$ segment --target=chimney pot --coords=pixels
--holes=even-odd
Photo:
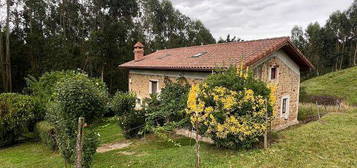
[[[144,45],[142,43],[138,42],[134,45],[134,59],[135,61],[139,61],[144,59]]]

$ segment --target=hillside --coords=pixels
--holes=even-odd
[[[305,88],[305,90],[308,95],[323,96],[336,96],[342,98],[347,102],[352,105],[357,105],[357,66],[354,67],[346,69],[336,72],[329,73],[324,75],[307,80],[302,83],[301,86]]]

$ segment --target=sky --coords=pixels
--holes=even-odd
[[[323,25],[324,25],[330,14],[338,10],[344,11],[352,4],[353,0],[172,0],[174,7],[186,15],[193,19],[200,19],[216,39],[220,37],[225,38],[229,33],[232,36],[236,36],[244,40],[249,40],[275,37],[286,36],[290,36],[291,29],[296,25],[302,26],[305,29],[308,24],[316,21]]]

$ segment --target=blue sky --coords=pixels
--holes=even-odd
[[[299,25],[304,28],[310,23],[316,21],[323,25],[331,13],[337,10],[345,10],[352,4],[353,0],[172,0],[174,6],[184,14],[192,18],[201,20],[211,32],[215,38],[224,37],[228,34],[247,40],[283,36],[289,36],[290,32],[294,25]]]

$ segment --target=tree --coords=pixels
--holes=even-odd
[[[300,27],[296,25],[296,27],[295,25],[291,31],[291,38],[293,43],[303,52],[305,51],[306,43],[307,43],[304,37],[304,32],[302,28],[303,27]]]
[[[350,33],[351,26],[345,12],[336,11],[331,15],[326,24],[326,27],[331,30],[335,33],[338,39],[337,44],[337,49],[339,53],[339,59],[336,63],[336,69],[342,69],[343,64],[345,60],[346,50],[346,44],[348,39],[349,41]]]
[[[12,1],[8,0],[6,0],[6,26],[5,30],[6,32],[5,55],[3,60],[4,70],[5,71],[4,73],[5,75],[3,81],[4,79],[4,90],[7,92],[12,92],[12,80],[11,65],[10,46],[10,7],[12,3]]]
[[[356,65],[357,53],[357,0],[354,1],[351,6],[345,11],[337,11],[332,13],[324,26],[320,26],[317,22],[309,24],[304,32],[301,27],[297,26],[294,27],[291,32],[291,38],[294,43],[312,62],[316,67],[316,73],[309,73],[303,74],[304,78],[325,73],[332,71],[336,71],[344,68]]]
[[[245,41],[241,39],[236,37],[237,36],[233,36],[233,37],[232,39],[229,33],[226,38],[227,39],[224,39],[220,37],[220,40],[219,38],[218,43],[223,43],[234,42],[238,42]]]
[[[354,0],[353,4],[351,6],[347,11],[347,17],[349,18],[351,26],[351,33],[352,39],[351,37],[352,45],[354,47],[353,58],[351,60],[353,66],[356,66],[357,64],[357,0]],[[354,42],[354,45],[353,44]]]
[[[7,86],[6,77],[6,65],[5,60],[6,60],[3,47],[3,33],[1,27],[0,28],[0,56],[1,70],[2,88],[3,88],[5,92],[6,90],[6,84]]]
[[[24,76],[30,75],[37,77],[48,71],[83,69],[91,76],[100,77],[108,84],[111,94],[118,90],[127,91],[128,71],[116,69],[118,65],[133,59],[133,46],[138,40],[146,45],[146,53],[150,53],[158,49],[216,43],[208,29],[199,20],[192,20],[173,7],[170,1],[150,0],[146,1],[138,0],[87,0],[83,1],[65,0],[58,1],[38,0],[6,0],[11,7],[9,23],[9,31],[7,31],[6,26],[2,27],[3,37],[2,45],[4,53],[0,60],[2,61],[2,74],[3,88],[8,88],[9,79],[14,80],[14,92],[21,92],[25,84]],[[8,64],[7,44],[11,51],[11,64]],[[9,73],[8,65],[12,65],[12,77],[8,79]],[[11,43],[7,43],[8,36]]]

